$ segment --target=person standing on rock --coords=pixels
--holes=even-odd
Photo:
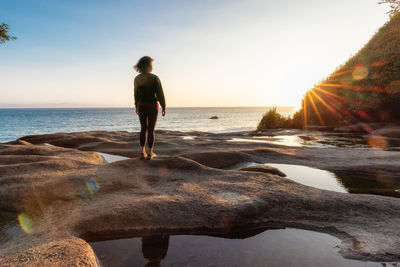
[[[139,73],[134,80],[134,99],[136,112],[139,116],[141,127],[140,137],[141,153],[141,159],[153,159],[157,156],[153,151],[155,136],[155,127],[157,120],[159,107],[158,102],[159,102],[162,108],[162,116],[166,116],[166,106],[164,94],[160,79],[155,75],[151,73],[153,69],[152,64],[153,60],[150,56],[141,57],[134,68]],[[147,155],[145,148],[147,138],[147,145],[149,150]]]

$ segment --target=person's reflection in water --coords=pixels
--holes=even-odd
[[[169,242],[169,235],[156,235],[152,236],[142,237],[142,251],[144,258],[148,259],[150,261],[144,266],[147,267],[161,267],[160,263],[162,259],[164,259],[167,254]]]

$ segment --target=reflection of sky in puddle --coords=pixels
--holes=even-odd
[[[300,147],[298,146],[312,145],[307,143],[297,135],[280,135],[278,136],[274,136],[270,137],[266,136],[258,136],[251,138],[233,138],[228,142],[243,142],[258,143],[262,143],[275,144],[289,146]]]
[[[195,136],[182,136],[182,139],[187,140],[193,140],[197,137]]]
[[[347,188],[348,192],[353,193],[371,194],[395,197],[400,198],[400,180],[398,174],[394,173],[382,172],[378,171],[368,175],[360,175],[345,173],[335,173],[336,178]]]
[[[23,229],[22,229],[18,223],[18,217],[16,214],[9,212],[4,212],[0,211],[0,247],[10,241],[21,236],[26,235],[26,234]]]
[[[264,139],[270,143],[287,145],[288,146],[303,146],[306,144],[302,143],[302,139],[298,137],[300,136],[294,135],[278,135],[280,136],[269,137],[261,136],[257,136],[253,138],[258,139]]]
[[[343,185],[339,183],[334,174],[328,171],[313,168],[299,165],[281,164],[265,164],[271,166],[277,168],[287,175],[286,179],[287,178],[302,184],[320,189],[333,191],[347,193],[347,190],[343,186]]]
[[[227,141],[232,142],[238,142],[261,143],[282,145],[294,147],[306,146],[319,147],[342,147],[365,148],[369,147],[376,148],[400,147],[400,139],[389,138],[380,136],[368,136],[353,134],[338,134],[315,132],[305,132],[301,134],[291,135],[261,136],[254,136],[245,138],[233,138]]]
[[[344,186],[337,181],[335,174],[328,171],[318,169],[304,166],[300,165],[284,164],[271,163],[261,164],[249,162],[248,163],[244,163],[234,167],[237,168],[242,168],[247,167],[264,165],[273,167],[277,168],[281,171],[287,175],[286,178],[302,184],[316,188],[338,192],[346,193],[348,192]]]
[[[343,258],[335,247],[340,244],[340,240],[330,235],[311,231],[292,229],[284,229],[280,230],[270,230],[257,234],[251,234],[241,238],[231,239],[235,237],[224,238],[207,236],[179,235],[124,239],[94,242],[91,245],[103,266],[171,266],[262,266],[305,266],[312,267],[317,266],[356,267],[382,266],[381,263],[357,261]]]
[[[107,163],[112,163],[118,161],[129,159],[131,158],[127,157],[116,155],[100,152],[96,152],[101,155]],[[44,143],[45,146],[55,146],[47,143]]]
[[[96,152],[99,154],[103,157],[106,162],[111,163],[118,161],[129,159],[131,158],[127,157],[116,155],[109,154],[101,152]]]
[[[316,188],[326,190],[345,193],[370,194],[395,197],[400,198],[400,181],[397,176],[393,176],[387,173],[382,174],[376,173],[372,173],[369,175],[336,173],[300,165],[284,164],[272,163],[262,164],[251,162],[246,162],[233,166],[232,169],[238,169],[247,167],[264,165],[274,167],[286,174],[288,179],[292,180],[299,183]]]

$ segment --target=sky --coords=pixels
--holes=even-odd
[[[0,21],[10,25],[10,33],[19,39],[0,45],[0,107],[133,107],[133,81],[136,74],[132,67],[142,55],[154,57],[153,72],[161,79],[168,107],[269,106],[299,106],[304,93],[342,64],[360,49],[388,19],[388,6],[378,4],[378,0],[198,0],[141,1],[131,0],[0,0]]]

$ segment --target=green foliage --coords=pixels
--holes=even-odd
[[[268,129],[291,128],[296,128],[300,129],[303,128],[304,123],[304,116],[302,112],[302,110],[298,110],[296,113],[291,116],[286,117],[277,112],[277,107],[274,107],[264,114],[262,118],[257,127],[257,131],[260,131]]]
[[[0,44],[10,40],[15,40],[18,38],[9,35],[8,30],[9,32],[9,25],[4,23],[1,23],[0,26]]]
[[[297,111],[292,115],[292,116],[288,122],[288,128],[293,128],[302,129],[304,126],[304,117],[303,110],[301,109]]]
[[[381,4],[389,4],[391,9],[388,13],[391,17],[395,15],[400,12],[400,0],[382,0],[378,3]]]
[[[264,115],[258,125],[257,130],[270,129],[282,128],[286,128],[288,125],[289,118],[286,117],[282,115],[277,112],[277,107],[273,107],[266,113]]]

